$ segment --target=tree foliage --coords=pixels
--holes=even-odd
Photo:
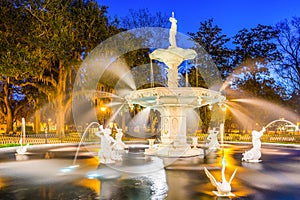
[[[279,31],[274,30],[271,26],[267,26],[259,24],[258,26],[249,30],[243,29],[236,34],[233,43],[235,46],[233,61],[235,68],[230,79],[231,83],[231,89],[238,90],[239,96],[233,96],[229,98],[239,99],[248,98],[252,99],[257,98],[279,103],[282,101],[283,88],[279,85],[276,82],[270,71],[270,65],[281,59],[281,54],[278,52],[275,40]],[[259,108],[257,109],[251,104],[247,104],[238,109],[243,110],[244,114],[253,117],[253,121],[265,122],[265,116],[264,109]],[[255,113],[255,116],[252,114]]]
[[[243,29],[237,33],[234,37],[233,43],[235,44],[234,63],[236,69],[233,74],[233,88],[237,88],[251,94],[256,97],[265,97],[266,99],[269,94],[271,99],[276,95],[282,95],[283,89],[277,84],[276,84],[275,80],[271,73],[270,68],[271,64],[275,63],[282,58],[280,53],[277,48],[275,41],[278,35],[278,31],[273,29],[271,26],[259,25],[258,26],[249,30]]]
[[[295,95],[300,95],[300,17],[294,17],[290,20],[286,19],[280,22],[275,25],[275,29],[279,32],[279,36],[277,40],[278,45],[279,49],[283,56],[282,61],[278,63],[275,67],[277,73],[285,82],[291,93],[295,93]]]
[[[123,30],[131,30],[134,34],[135,40],[139,40],[141,44],[144,44],[146,48],[149,44],[153,44],[153,38],[157,37],[158,32],[151,32],[148,28],[153,27],[157,27],[166,28],[169,24],[169,17],[165,13],[159,12],[152,13],[147,9],[137,9],[139,10],[130,9],[128,15],[120,19],[120,28]],[[148,48],[139,49],[134,51],[128,52],[122,56],[126,61],[131,68],[137,66],[144,64],[149,63],[150,59],[149,58],[150,48],[151,46]],[[146,30],[141,29],[146,27]],[[129,43],[126,44],[129,45]]]
[[[222,34],[222,30],[219,26],[215,25],[213,25],[213,19],[210,19],[200,23],[200,27],[196,33],[189,33],[192,39],[203,47],[210,56],[220,71],[221,71],[222,77],[224,79],[228,76],[231,71],[230,61],[231,51],[226,45],[227,45],[230,40],[225,34]]]
[[[266,64],[270,62],[276,61],[281,59],[281,55],[277,49],[275,41],[278,35],[278,31],[274,30],[272,26],[268,26],[259,24],[258,26],[249,30],[245,29],[240,30],[234,37],[233,45],[234,43],[235,45],[234,62],[234,66],[238,66],[247,60],[255,60],[257,63]]]
[[[200,63],[196,63],[196,68],[191,69],[189,73],[189,81],[191,84],[191,86],[208,88],[218,86],[219,88],[221,83],[216,83],[219,78],[219,72],[220,71],[222,79],[224,79],[228,76],[231,71],[230,60],[231,50],[226,46],[230,40],[225,34],[222,34],[222,29],[218,26],[213,24],[213,19],[210,19],[200,23],[200,27],[196,33],[188,33],[194,41],[200,45],[199,49],[195,49],[198,53],[196,60]],[[212,114],[210,109],[206,106],[198,109],[199,115],[202,122],[202,130],[206,134],[209,128]],[[219,71],[213,69],[214,66],[216,66]]]
[[[168,26],[169,18],[166,14],[161,12],[157,12],[153,14],[147,9],[140,9],[136,10],[130,9],[128,15],[122,18],[121,19],[120,26],[125,29],[127,30],[136,28],[153,27],[160,27],[165,28]]]
[[[19,85],[26,89],[26,86],[34,86],[41,92],[47,95],[48,99],[53,105],[56,114],[57,132],[64,134],[64,128],[65,114],[70,104],[73,79],[82,60],[95,46],[118,30],[113,24],[109,24],[106,15],[106,7],[101,7],[93,0],[22,0],[12,3],[7,3],[0,8],[6,12],[0,12],[3,17],[1,23],[1,31],[4,31],[6,35],[1,41],[1,54],[0,69],[8,80],[12,80],[12,78],[25,80]]]

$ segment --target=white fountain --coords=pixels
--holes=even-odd
[[[222,102],[226,99],[220,92],[199,87],[178,87],[178,66],[184,61],[194,59],[197,54],[194,50],[177,47],[176,43],[177,21],[174,17],[174,13],[172,13],[172,17],[170,17],[171,25],[169,38],[170,46],[166,49],[157,49],[150,54],[149,56],[151,60],[156,60],[163,63],[167,66],[167,87],[155,87],[133,91],[125,96],[126,100],[131,108],[133,104],[136,104],[159,111],[161,115],[161,139],[159,144],[154,148],[145,151],[145,154],[172,157],[180,157],[205,155],[203,149],[193,148],[187,143],[187,138],[186,133],[187,125],[186,120],[188,111],[204,106]]]
[[[29,143],[27,143],[24,147],[23,144],[23,138],[26,138],[26,129],[25,120],[26,119],[22,118],[21,131],[19,143],[20,143],[20,147],[17,148],[16,151],[18,155],[22,155],[26,154],[28,146],[29,146]]]
[[[261,162],[260,158],[261,156],[261,143],[260,139],[263,134],[266,130],[264,126],[261,131],[252,130],[252,142],[253,146],[250,150],[243,153],[243,156],[242,161],[251,162]]]

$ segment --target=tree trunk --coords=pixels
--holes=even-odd
[[[208,130],[210,126],[211,118],[211,112],[206,105],[205,107],[201,107],[200,110],[200,118],[202,122],[202,129],[203,133],[208,133]]]
[[[64,110],[66,109],[60,108],[62,109],[58,109],[56,115],[56,132],[60,137],[64,137],[65,135],[65,126],[64,128],[65,122],[65,114]],[[60,105],[59,107],[61,107]]]
[[[59,63],[59,73],[57,89],[56,106],[56,135],[57,133],[60,137],[64,137],[65,135],[65,122],[66,100],[67,96],[66,92],[67,84],[68,81],[67,80],[68,73],[67,69],[63,66],[63,62],[61,60]]]
[[[9,83],[3,81],[4,100],[4,101],[6,108],[6,134],[14,132],[13,131],[13,118],[14,120],[13,112],[10,100],[10,94]]]
[[[39,110],[35,110],[35,119],[34,130],[37,135],[39,133],[41,129],[40,122],[40,110],[38,109]]]
[[[11,108],[9,107],[7,107],[6,127],[6,134],[14,132],[13,131],[13,112]]]

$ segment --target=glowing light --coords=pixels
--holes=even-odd
[[[60,172],[64,173],[73,171],[74,170],[80,166],[78,165],[71,165],[73,166],[66,167],[61,169]]]
[[[102,107],[99,109],[103,112],[107,111],[106,110],[106,107]]]

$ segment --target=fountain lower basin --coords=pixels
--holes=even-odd
[[[221,158],[220,154],[204,159],[198,157],[184,158],[180,158],[166,169],[161,169],[166,175],[153,178],[145,176],[126,179],[101,180],[97,179],[89,179],[86,175],[97,169],[98,162],[92,157],[80,156],[79,162],[80,167],[72,172],[62,175],[59,170],[71,163],[77,147],[72,148],[72,153],[69,152],[70,149],[61,146],[54,149],[33,150],[29,148],[28,160],[22,161],[14,161],[9,159],[15,152],[5,153],[0,153],[1,164],[0,165],[0,181],[1,187],[0,194],[0,199],[16,199],[21,197],[24,199],[49,199],[50,194],[55,198],[63,195],[64,199],[101,199],[104,195],[108,199],[130,199],[137,198],[142,196],[146,199],[165,199],[165,195],[170,199],[208,199],[215,198],[213,192],[214,188],[210,183],[203,170],[203,166],[210,167],[209,170],[216,175],[220,175],[220,171],[219,161]],[[259,163],[255,163],[241,162],[242,152],[249,148],[249,145],[235,145],[225,145],[226,156],[228,164],[228,172],[232,172],[237,166],[238,172],[232,184],[233,192],[237,198],[253,200],[260,199],[270,199],[274,200],[289,199],[296,199],[300,196],[299,161],[299,147],[288,148],[279,146],[262,145],[263,158],[263,162]],[[52,152],[53,156],[49,159],[41,159],[46,152]],[[155,189],[154,193],[150,193],[154,187]]]

